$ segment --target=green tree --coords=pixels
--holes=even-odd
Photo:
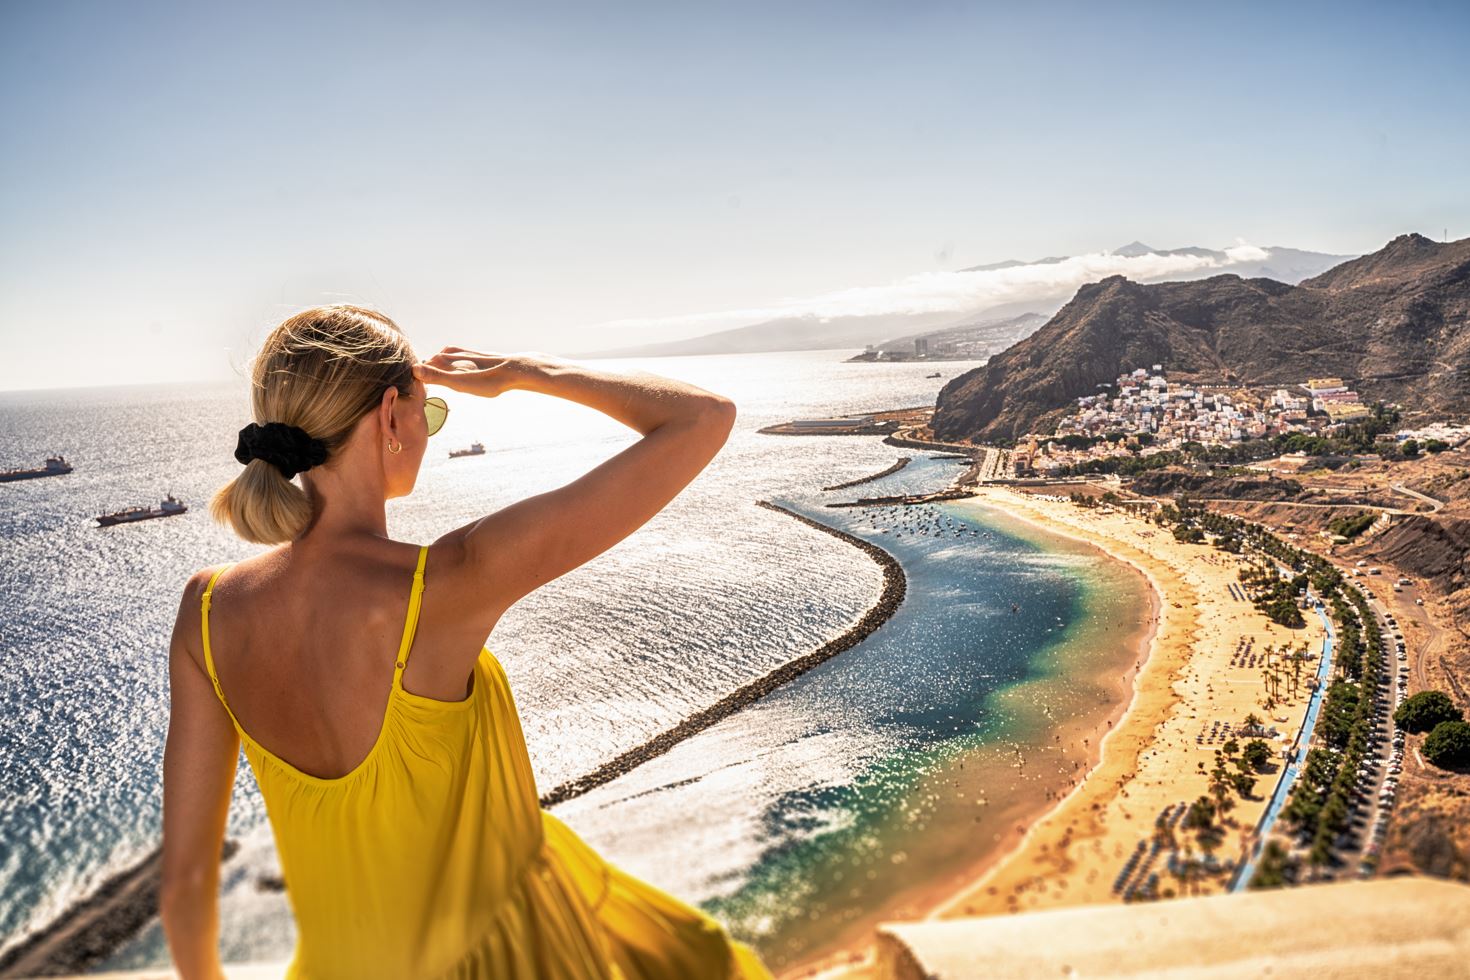
[[[1394,721],[1397,726],[1411,732],[1425,732],[1433,729],[1442,722],[1463,720],[1463,713],[1444,692],[1436,690],[1420,691],[1407,699],[1394,711]]]
[[[1243,761],[1247,762],[1257,772],[1263,771],[1272,760],[1273,754],[1269,745],[1264,740],[1254,739],[1246,743],[1243,750]]]
[[[1224,754],[1218,751],[1215,754],[1215,764],[1210,773],[1208,787],[1214,801],[1216,812],[1222,816],[1234,805],[1230,795],[1231,791],[1234,787],[1234,783],[1225,763]]]
[[[1288,853],[1279,841],[1272,839],[1267,842],[1260,861],[1248,887],[1253,889],[1279,888],[1286,884],[1286,870],[1288,866]]]
[[[1411,438],[1404,441],[1399,449],[1405,458],[1413,458],[1418,456],[1419,452],[1419,444],[1416,440]]]
[[[1423,745],[1423,755],[1431,763],[1442,768],[1456,767],[1470,763],[1470,723],[1457,720],[1440,722],[1428,735]]]
[[[1201,796],[1195,802],[1191,804],[1182,822],[1187,829],[1203,830],[1208,828],[1212,825],[1215,813],[1215,806],[1208,796]]]

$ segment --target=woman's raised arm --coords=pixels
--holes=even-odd
[[[732,400],[684,382],[645,372],[603,372],[579,364],[538,355],[507,357],[448,348],[416,369],[425,384],[440,384],[475,394],[479,390],[492,395],[511,388],[533,391],[574,401],[604,413],[643,434],[641,439],[570,483],[510,505],[447,534],[434,544],[456,555],[455,591],[472,602],[471,617],[488,632],[503,612],[526,594],[603,553],[651,519],[703,470],[725,444],[737,414]]]

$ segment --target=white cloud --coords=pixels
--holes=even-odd
[[[1225,261],[1210,256],[1145,254],[1131,257],[1102,252],[1070,257],[1058,263],[1021,265],[996,270],[921,273],[884,285],[849,288],[805,298],[785,298],[765,306],[656,319],[626,319],[598,324],[598,329],[653,329],[675,327],[701,327],[709,331],[787,317],[827,318],[845,316],[975,311],[994,306],[1055,296],[1116,274],[1139,282],[1184,275],[1210,269],[1228,270],[1231,265],[1264,260],[1268,253],[1260,247],[1239,243],[1224,250]]]
[[[1223,250],[1228,257],[1231,263],[1258,262],[1266,260],[1269,256],[1268,250],[1242,242]]]

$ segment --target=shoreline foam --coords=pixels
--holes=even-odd
[[[1024,850],[1037,825],[1052,815],[1082,790],[1103,761],[1105,743],[1127,717],[1137,693],[1137,681],[1143,666],[1150,660],[1165,596],[1148,570],[1083,535],[1047,524],[993,504],[989,509],[1050,536],[1074,541],[1114,562],[1143,581],[1148,602],[1147,625],[1126,641],[1136,654],[1125,673],[1108,685],[1114,695],[1110,709],[1092,725],[1078,726],[1071,734],[1081,737],[1087,746],[1082,769],[1065,791],[1054,797],[1046,796],[1006,813],[1006,824],[1012,827],[1002,840],[945,882],[936,882],[912,903],[921,907],[915,918],[931,919]],[[857,932],[868,933],[863,940],[815,957],[805,957],[782,969],[778,975],[783,980],[839,977],[873,964],[876,956],[876,933],[867,928],[842,930],[853,938]],[[957,876],[963,882],[957,888],[953,883]],[[1066,723],[1056,727],[1066,732]]]
[[[1168,531],[1121,512],[1107,512],[996,487],[978,487],[973,505],[999,512],[1053,534],[1085,542],[1145,575],[1153,594],[1153,624],[1146,655],[1137,662],[1119,718],[1093,747],[1097,759],[1075,786],[1033,819],[1005,846],[971,865],[967,881],[946,889],[936,880],[932,904],[913,918],[932,920],[990,915],[1087,904],[1120,904],[1110,885],[1139,840],[1151,839],[1157,815],[1166,804],[1191,801],[1206,793],[1207,767],[1220,743],[1197,745],[1194,732],[1216,719],[1237,724],[1251,710],[1273,722],[1289,743],[1300,727],[1309,692],[1303,684],[1298,696],[1266,713],[1257,702],[1262,680],[1254,669],[1231,665],[1232,653],[1244,636],[1253,638],[1258,653],[1268,644],[1309,642],[1319,651],[1322,631],[1317,623],[1295,632],[1271,623],[1250,604],[1231,599],[1224,583],[1236,580],[1237,557],[1206,546],[1178,543]],[[1253,799],[1237,801],[1227,839],[1217,850],[1223,863],[1230,864],[1250,840],[1268,801],[1275,772],[1260,774]],[[870,941],[782,973],[783,977],[863,976],[875,961]],[[1224,878],[1179,887],[1180,895],[1224,891]]]
[[[1209,708],[1233,723],[1248,709],[1275,719],[1289,741],[1299,728],[1306,702],[1306,691],[1268,716],[1239,685],[1254,689],[1255,679],[1225,676],[1230,656],[1242,635],[1277,643],[1320,639],[1315,623],[1295,632],[1273,624],[1248,604],[1230,604],[1222,583],[1233,578],[1234,560],[1205,546],[1181,544],[1159,529],[1154,554],[1137,547],[1141,540],[1127,541],[1122,522],[1143,522],[1120,513],[1107,517],[1115,534],[1087,533],[1077,520],[1103,521],[1102,516],[1077,514],[1068,522],[1053,508],[1074,508],[1074,504],[1022,499],[1009,491],[987,490],[980,501],[1054,532],[1085,539],[1146,574],[1157,593],[1158,611],[1149,655],[1135,674],[1132,697],[1122,720],[1102,742],[1100,762],[1077,787],[1030,828],[1020,844],[990,871],[934,911],[935,918],[1116,900],[1107,886],[1130,841],[1151,835],[1157,805],[1165,796],[1188,802],[1202,794],[1206,778],[1197,763],[1213,760],[1213,745],[1195,746],[1188,732],[1214,719],[1198,713]],[[1239,825],[1220,849],[1224,861],[1234,860],[1231,844],[1244,844],[1269,798],[1270,773],[1263,773],[1252,800],[1238,802],[1233,817]],[[1099,844],[1092,853],[1069,854],[1075,839]],[[1210,881],[1205,888],[1219,891],[1224,884]]]

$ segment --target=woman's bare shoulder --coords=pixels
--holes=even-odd
[[[202,604],[205,591],[217,572],[223,569],[227,563],[221,563],[199,569],[190,574],[184,584],[176,617],[172,643],[175,649],[184,653],[204,672],[205,668],[202,640]]]

